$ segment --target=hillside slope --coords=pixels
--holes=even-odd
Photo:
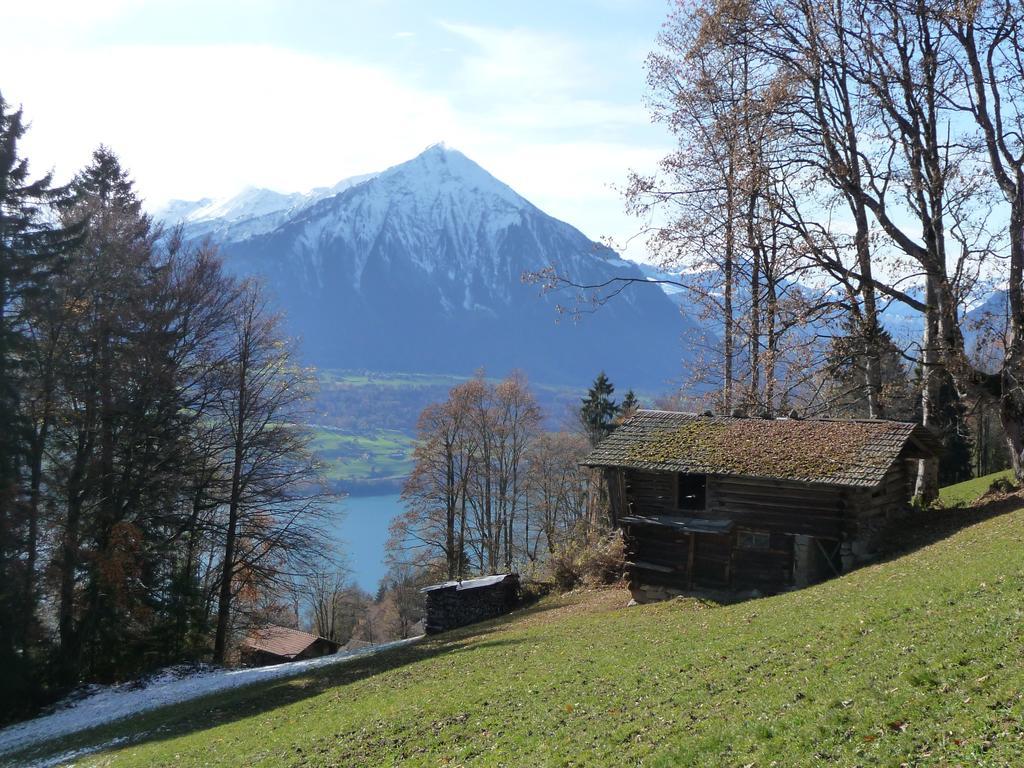
[[[899,557],[800,592],[723,607],[686,600],[626,609],[624,592],[610,590],[551,599],[509,618],[447,635],[373,659],[285,683],[175,708],[90,735],[78,744],[124,738],[119,748],[86,759],[78,765],[264,765],[268,766],[387,765],[645,765],[809,766],[820,765],[1019,765],[1024,751],[1024,502],[1012,497],[980,510],[939,513],[920,537],[933,538],[964,521],[981,521]]]

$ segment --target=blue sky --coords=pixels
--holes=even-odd
[[[591,237],[627,238],[640,227],[622,212],[621,196],[612,186],[623,182],[628,169],[650,170],[672,144],[663,129],[650,125],[644,104],[645,78],[643,62],[669,9],[665,0],[550,0],[546,2],[425,2],[421,0],[195,2],[191,0],[39,0],[0,4],[5,43],[0,53],[0,87],[9,101],[23,104],[32,126],[25,148],[37,171],[51,166],[65,177],[84,163],[93,147],[103,141],[118,151],[153,207],[169,199],[227,195],[248,184],[286,191],[302,190],[397,164],[439,140],[458,148],[547,211],[576,225]],[[642,247],[634,243],[629,255],[643,257]]]

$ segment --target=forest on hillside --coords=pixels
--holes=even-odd
[[[300,367],[260,284],[229,278],[211,248],[183,248],[175,233],[162,231],[145,215],[131,179],[113,152],[102,146],[67,186],[55,187],[48,175],[33,177],[19,147],[26,128],[21,112],[0,101],[0,624],[0,719],[24,713],[82,681],[117,681],[169,663],[200,658],[227,659],[236,635],[248,622],[275,612],[278,589],[325,557],[321,524],[325,497],[302,418],[313,383],[311,372]]]

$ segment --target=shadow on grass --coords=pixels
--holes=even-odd
[[[1024,505],[1024,492],[983,496],[971,506],[928,509],[912,512],[888,537],[879,561],[890,560],[907,554],[947,538],[963,529],[984,521],[1021,509]]]
[[[562,607],[561,603],[543,601],[528,605],[499,618],[428,637],[417,643],[357,657],[291,677],[251,685],[142,713],[134,717],[99,726],[45,743],[0,756],[0,766],[26,765],[56,755],[82,750],[131,747],[199,732],[293,704],[392,670],[436,657],[475,649],[517,645],[521,640],[489,636],[503,631],[512,622]]]

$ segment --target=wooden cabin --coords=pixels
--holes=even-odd
[[[909,510],[918,459],[937,457],[942,445],[935,436],[921,425],[879,420],[852,420],[737,418],[640,409],[595,448],[582,464],[604,470],[613,523],[622,529],[627,543],[629,587],[638,603],[699,590],[772,593],[807,585],[838,574],[872,558],[884,538]]]
[[[337,653],[341,645],[334,641],[295,629],[274,625],[268,625],[253,630],[240,645],[240,657],[244,666],[265,666],[320,657]]]

